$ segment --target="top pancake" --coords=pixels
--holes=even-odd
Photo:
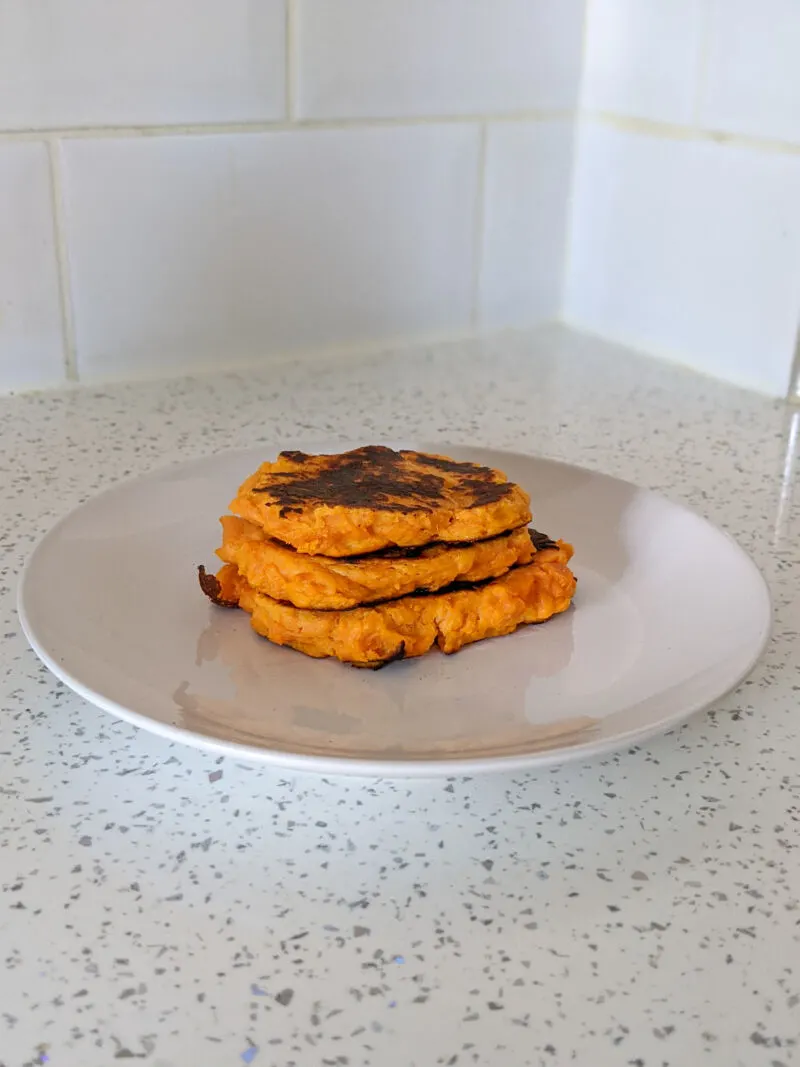
[[[299,452],[282,452],[276,461],[265,463],[243,483],[230,506],[232,512],[262,527],[267,535],[294,547],[299,552],[337,557],[360,555],[396,546],[416,547],[435,541],[465,543],[492,537],[527,524],[531,520],[528,495],[500,471],[435,455],[370,446],[337,455],[309,455]]]

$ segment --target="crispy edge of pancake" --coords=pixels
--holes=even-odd
[[[226,597],[223,592],[223,586],[218,576],[207,571],[203,565],[199,565],[197,569],[199,584],[202,591],[216,606],[227,608],[239,608],[239,603],[238,597]]]

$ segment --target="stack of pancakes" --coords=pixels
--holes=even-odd
[[[447,654],[480,639],[508,634],[523,624],[543,621],[569,607],[576,583],[568,565],[573,548],[527,529],[531,519],[529,496],[500,471],[439,456],[372,446],[333,456],[284,451],[243,483],[222,522],[224,543],[217,553],[225,564],[215,577],[200,567],[200,587],[217,604],[250,612],[253,629],[276,644],[289,646],[314,657],[333,657],[356,666],[376,668],[396,660],[425,654],[434,644]]]

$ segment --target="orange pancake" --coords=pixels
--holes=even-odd
[[[337,455],[310,455],[300,452],[282,452],[276,461],[265,463],[243,483],[229,508],[233,513],[261,527],[267,535],[308,554],[338,557],[357,556],[394,546],[415,547],[435,542],[464,543],[493,538],[530,522],[530,502],[527,494],[498,470],[441,456],[370,446]]]
[[[239,606],[251,614],[252,627],[275,644],[289,646],[316,658],[333,657],[356,666],[376,668],[396,660],[423,655],[435,645],[446,654],[455,652],[469,643],[510,633],[521,625],[543,621],[568,608],[577,584],[568,566],[573,547],[561,541],[553,547],[536,552],[531,563],[513,568],[503,576],[464,587],[457,585],[433,594],[417,594],[370,606],[328,611],[302,609],[278,601],[255,591],[232,564],[225,565],[216,577],[200,569],[201,587],[215,602],[228,607]]]

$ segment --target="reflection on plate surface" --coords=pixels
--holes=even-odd
[[[201,673],[194,690],[184,681],[173,694],[185,728],[222,739],[281,748],[290,737],[293,748],[310,754],[345,757],[418,760],[475,750],[501,756],[534,746],[545,747],[590,728],[595,720],[588,716],[561,717],[549,724],[544,701],[537,722],[535,686],[531,689],[531,678],[557,673],[568,664],[572,654],[571,611],[554,621],[566,625],[551,646],[557,654],[548,656],[544,644],[536,641],[535,631],[546,626],[531,627],[512,635],[515,641],[529,640],[507,657],[501,700],[493,690],[493,676],[477,658],[486,644],[476,644],[449,658],[435,652],[421,660],[407,660],[381,672],[357,672],[362,698],[357,706],[350,700],[353,669],[333,661],[310,661],[295,651],[268,647],[270,665],[265,660],[265,642],[250,631],[245,618],[210,609],[212,617],[197,644],[197,662],[208,667],[208,678]],[[272,670],[280,674],[280,684],[290,692],[290,699],[276,708],[268,700]],[[463,690],[466,676],[472,679],[468,697]]]

